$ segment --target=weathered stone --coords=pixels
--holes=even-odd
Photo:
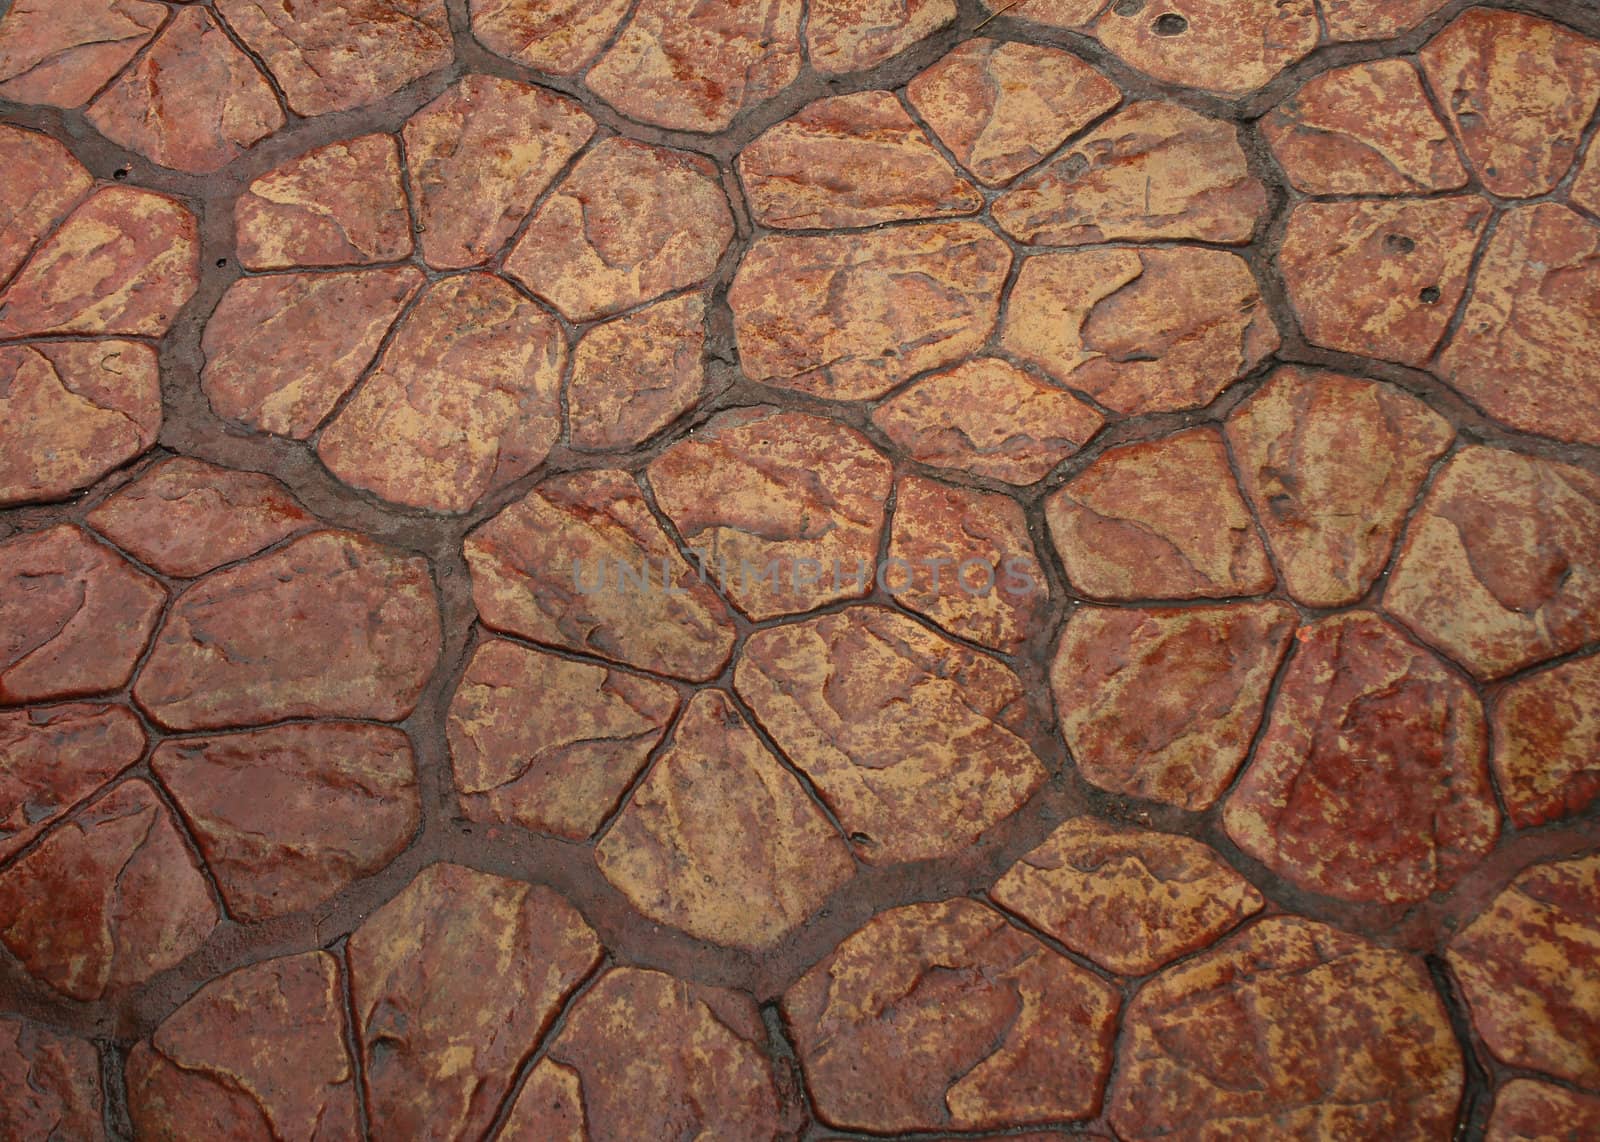
[[[1000,344],[1075,390],[1084,391],[1109,408],[1132,415],[1205,405],[1279,347],[1279,335],[1247,263],[1233,253],[1196,247],[1120,248],[1036,255],[1025,261],[1014,286]]]
[[[712,163],[703,157],[646,145],[618,137],[604,140],[587,153],[542,205],[504,263],[506,271],[573,321],[586,321],[610,315],[704,280],[714,269],[734,233],[732,217]]]
[[[1173,967],[1140,990],[1128,1005],[1108,1105],[1110,1122],[1122,1140],[1175,1137],[1386,1138],[1419,1142],[1450,1137],[1463,1085],[1462,1059],[1448,1017],[1421,961],[1297,916],[1260,920],[1212,950]]]
[[[1148,3],[1130,2],[1110,5],[1095,23],[1092,32],[1117,58],[1157,79],[1229,95],[1242,95],[1260,87],[1317,47],[1320,31],[1314,0],[1152,0]]]
[[[553,891],[450,864],[436,864],[424,869],[399,895],[373,913],[347,941],[352,998],[367,1090],[370,1125],[374,1135],[392,1138],[447,1138],[482,1137],[523,1062],[534,1052],[567,997],[598,964],[603,950],[579,913]]]
[[[404,319],[376,369],[320,435],[317,454],[338,479],[397,503],[443,512],[466,512],[483,496],[531,472],[545,459],[560,433],[560,380],[568,350],[559,322],[498,277],[477,273],[449,278],[430,287]]]
[[[858,607],[791,625],[758,631],[748,640],[735,675],[737,690],[778,746],[805,773],[849,835],[858,855],[872,865],[950,856],[970,847],[985,831],[1020,807],[1046,778],[1043,765],[1017,732],[1024,691],[1019,678],[1003,664],[936,636],[912,620],[882,607]]]
[[[1111,241],[1182,239],[1234,244],[1248,242],[1267,205],[1265,188],[1251,173],[1233,123],[1203,116],[1175,104],[1149,100],[1128,106],[1079,139],[1039,171],[1024,178],[993,203],[993,218],[1009,233],[1023,243],[1038,245],[1080,245]]]
[[[892,57],[952,23],[958,18],[956,0],[809,0],[807,16],[806,41],[808,59],[815,70],[825,76],[867,69]]]
[[[1397,536],[1431,466],[1451,445],[1454,427],[1420,401],[1374,381],[1284,367],[1230,417],[1225,431],[1239,470],[1242,489],[1255,508],[1290,594],[1310,607],[1335,607],[1357,602],[1387,564]]]
[[[760,237],[743,260],[729,293],[742,367],[751,379],[836,400],[873,400],[918,373],[950,365],[980,348],[993,330],[1011,254],[1002,241],[976,222],[938,222],[849,235],[806,237],[778,235]]]
[[[1037,23],[1067,29],[1077,29],[1090,23],[1105,7],[1105,0],[1028,0],[1023,4],[1012,5],[1011,0],[980,0],[981,7],[989,16]]]
[[[549,479],[466,537],[465,553],[472,575],[474,599],[482,619],[490,628],[650,670],[700,682],[716,676],[728,660],[735,636],[731,616],[719,597],[677,550],[656,521],[632,477],[624,471],[597,470]]]
[[[588,839],[610,815],[661,739],[679,703],[674,691],[661,682],[528,649],[504,640],[487,640],[476,649],[451,703],[447,727],[455,784],[466,816],[477,821],[509,823],[576,841]]]
[[[1341,41],[1361,41],[1391,38],[1416,26],[1447,4],[1450,0],[1319,0],[1329,34],[1333,39]]]
[[[631,7],[630,0],[468,0],[472,34],[489,50],[539,71],[562,76],[576,74],[597,55]]]
[[[11,1017],[0,1018],[0,1082],[10,1094],[0,1106],[0,1135],[23,1142],[39,1139],[71,1139],[75,1142],[105,1142],[99,1056],[92,1043]]]
[[[1600,477],[1582,469],[1487,447],[1468,447],[1453,457],[1436,481],[1413,522],[1384,597],[1384,608],[1483,679],[1495,678],[1577,648],[1600,637]]]
[[[1176,609],[1078,608],[1070,617],[1050,672],[1063,734],[1083,777],[1112,792],[1152,799],[1193,811],[1209,809],[1227,788],[1245,757],[1263,716],[1269,685],[1287,650],[1297,615],[1283,602],[1266,602]]]
[[[431,673],[441,645],[440,621],[427,562],[419,557],[405,557],[353,533],[324,531],[310,534],[252,562],[220,571],[188,589],[177,599],[133,690],[140,705],[163,726],[182,730],[238,726],[292,717],[343,717],[397,720],[410,713]]]
[[[1600,215],[1600,148],[1591,145],[1584,162],[1569,187],[1568,196],[1570,203],[1587,211],[1592,215]]]
[[[0,712],[0,861],[21,850],[63,814],[140,759],[147,738],[136,717],[126,707],[82,704]]]
[[[708,573],[713,573],[728,598],[752,619],[760,620],[866,594],[885,522],[884,504],[892,483],[892,466],[860,433],[838,422],[804,413],[756,407],[724,412],[652,462],[647,472],[657,502]]]
[[[204,878],[155,792],[142,780],[130,780],[67,822],[60,824],[0,876],[0,938],[30,974],[69,998],[89,1002],[140,983],[185,958],[203,942],[220,918]]]
[[[1488,1142],[1580,1142],[1587,1137],[1600,1136],[1600,1097],[1575,1092],[1553,1084],[1513,1078],[1498,1090],[1485,1137]]]
[[[1096,599],[1212,598],[1265,593],[1276,580],[1250,515],[1234,481],[1221,434],[1213,428],[1195,428],[1161,439],[1110,449],[1046,501],[1046,519],[1071,584],[1085,595]]]
[[[695,406],[705,385],[705,297],[693,293],[664,301],[589,329],[576,344],[567,395],[570,438],[573,448],[596,451],[628,448],[647,439]]]
[[[0,283],[9,278],[41,239],[62,222],[93,186],[93,179],[62,144],[43,134],[0,125]],[[0,22],[0,46],[4,43],[5,22]]]
[[[1073,950],[1124,976],[1149,974],[1181,956],[1199,951],[1264,906],[1264,898],[1210,848],[1186,837],[1114,827],[1083,817],[1060,826],[1046,841],[1020,859],[996,884],[990,893],[997,902]]]
[[[1111,1067],[1119,994],[1111,985],[1007,923],[1000,914],[972,900],[959,899],[890,909],[873,918],[789,989],[781,1001],[819,1117],[834,1127],[885,1132],[989,1128],[1094,1117]]]
[[[1497,784],[1513,822],[1520,828],[1534,827],[1581,812],[1600,795],[1600,657],[1591,657],[1563,664],[1541,673],[1514,681],[1496,695],[1491,717],[1494,733],[1493,763]]]
[[[1374,614],[1354,611],[1320,621],[1296,634],[1301,646],[1289,666],[1254,757],[1225,803],[1222,822],[1239,847],[1297,885],[1344,899],[1388,904],[1417,901],[1448,887],[1488,852],[1498,837],[1500,821],[1487,769],[1487,735],[1480,701],[1464,680]]]
[[[112,79],[152,37],[168,15],[165,6],[140,0],[15,0],[0,22],[0,98],[64,108],[78,108]]]

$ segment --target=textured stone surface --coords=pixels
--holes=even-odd
[[[1267,83],[1283,69],[1306,55],[1317,45],[1320,32],[1314,0],[1152,0],[1148,3],[1129,2],[1111,5],[1094,24],[1093,33],[1118,58],[1157,79],[1229,95],[1244,94]]]
[[[871,68],[956,21],[957,7],[955,0],[811,0],[807,7],[806,45],[808,58],[814,69],[823,74],[837,74]]]
[[[79,802],[141,758],[147,737],[134,714],[122,706],[80,704],[0,712],[0,861],[14,855]]]
[[[0,22],[0,98],[72,109],[81,105],[113,78],[151,38],[168,14],[163,5],[137,0],[15,0]]]
[[[539,71],[565,76],[579,71],[599,53],[631,6],[630,0],[468,0],[472,34],[489,50]]]
[[[99,1059],[94,1044],[10,1017],[0,1019],[0,1079],[10,1094],[0,1108],[0,1133],[23,1142],[57,1138],[99,1142],[105,1139]]]
[[[1582,812],[1600,793],[1600,658],[1591,657],[1565,663],[1544,672],[1514,681],[1496,695],[1491,716],[1494,733],[1492,759],[1498,788],[1513,822],[1524,829]]]
[[[1600,149],[1591,146],[1582,165],[1579,169],[1568,190],[1568,197],[1571,204],[1586,210],[1592,215],[1600,215]]]
[[[45,135],[0,125],[0,228],[0,282],[8,278],[23,262],[36,243],[63,221],[94,184],[89,174],[62,144]],[[3,44],[5,23],[0,20],[0,44]]]
[[[1411,29],[1447,4],[1449,0],[1321,0],[1320,5],[1331,37],[1336,40],[1355,41],[1386,39]]]
[[[1105,7],[1104,0],[1028,0],[1011,11],[1006,10],[1010,5],[1010,0],[981,0],[981,7],[991,16],[1029,21],[1060,28],[1076,29],[1091,22]]]
[[[1513,1079],[1500,1088],[1496,1095],[1486,1134],[1486,1142],[1581,1142],[1585,1138],[1600,1134],[1600,1097],[1575,1092],[1553,1084],[1524,1079]]]
[[[700,397],[705,383],[705,297],[685,294],[590,328],[576,344],[566,393],[571,446],[584,450],[622,449],[644,441],[690,409]]]
[[[869,921],[784,993],[783,1008],[819,1118],[833,1126],[882,1132],[986,1128],[1093,1117],[1110,1068],[1118,993],[1114,987],[1010,925],[998,913],[969,899],[894,908]]]

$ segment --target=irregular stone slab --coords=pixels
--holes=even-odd
[[[1001,186],[1057,149],[1065,140],[1122,101],[1119,89],[1091,66],[1067,52],[1043,46],[978,38],[964,41],[908,84],[907,98],[959,162],[986,186]]]
[[[1462,679],[1373,613],[1352,612],[1322,620],[1297,633],[1301,646],[1289,666],[1253,759],[1224,804],[1223,824],[1239,847],[1297,885],[1343,899],[1387,904],[1417,901],[1447,888],[1491,849],[1499,834],[1499,816],[1488,774],[1486,729],[1479,699]]]
[[[1501,1087],[1495,1098],[1493,1112],[1488,1124],[1486,1142],[1543,1142],[1548,1139],[1580,1139],[1587,1135],[1600,1134],[1600,1097],[1584,1094],[1551,1084],[1524,1079],[1513,1079]]]
[[[1107,1110],[1118,1137],[1132,1141],[1175,1136],[1377,1137],[1420,1141],[1450,1136],[1463,1084],[1462,1060],[1448,1017],[1421,961],[1312,921],[1289,916],[1264,919],[1210,951],[1173,967],[1140,990],[1127,1007]]]
[[[1038,255],[1025,260],[1014,287],[1000,340],[1001,346],[1113,410],[1131,415],[1202,406],[1276,350],[1281,340],[1247,263],[1233,253],[1196,247],[1107,249]]]
[[[162,420],[159,368],[156,350],[143,343],[124,341],[48,342],[0,348],[0,505],[59,499],[89,485],[154,445]]]
[[[1577,648],[1600,636],[1600,477],[1578,468],[1485,447],[1467,447],[1453,457],[1434,484],[1412,524],[1384,597],[1384,608],[1482,679],[1495,678]]]
[[[450,864],[435,864],[424,869],[399,895],[373,913],[349,939],[347,951],[357,1036],[363,1059],[371,1131],[386,1138],[482,1137],[523,1061],[533,1054],[566,998],[599,963],[603,951],[579,912],[553,891]]]
[[[79,333],[95,335],[162,336],[198,286],[198,234],[194,215],[180,203],[153,192],[121,187],[103,187],[81,205],[39,247],[0,296],[0,337]]]
[[[1314,608],[1348,605],[1362,597],[1388,562],[1396,537],[1430,469],[1454,439],[1454,428],[1425,404],[1393,388],[1357,378],[1284,367],[1229,417],[1225,432],[1238,466],[1242,488],[1261,522],[1290,594]]]
[[[489,50],[538,71],[569,77],[583,69],[602,49],[631,6],[630,0],[469,0],[472,35]]]
[[[1199,951],[1264,906],[1264,898],[1210,848],[1187,837],[1115,827],[1085,818],[1067,822],[1010,868],[990,892],[994,900],[1076,952],[1121,975],[1151,974],[1178,957]]]
[[[80,704],[0,712],[0,861],[21,850],[62,815],[142,757],[147,738],[135,715],[122,706]]]
[[[741,111],[775,95],[797,78],[800,65],[799,25],[802,0],[755,0],[751,3],[706,6],[690,0],[641,0],[622,34],[584,78],[587,86],[619,111],[636,120],[668,128],[709,133],[724,131]]]
[[[576,841],[586,840],[609,817],[663,735],[679,704],[674,690],[663,683],[525,648],[496,638],[482,643],[474,652],[450,706],[447,728],[455,784],[465,815],[472,820],[512,824]]]
[[[813,0],[808,5],[806,36],[807,56],[813,68],[821,74],[830,75],[867,69],[894,56],[954,22],[958,14],[954,0]]]
[[[127,1062],[128,1108],[140,1137],[343,1138],[359,1135],[357,1079],[345,1045],[346,1021],[337,960],[326,952],[316,951],[268,960],[237,969],[207,984],[133,1049]]]
[[[381,342],[411,297],[425,284],[422,273],[412,266],[338,273],[295,273],[241,279],[228,288],[205,328],[201,344],[207,360],[200,381],[212,408],[221,416],[261,430],[300,439],[310,436],[373,361]]]
[[[819,1118],[836,1127],[886,1132],[991,1128],[1094,1117],[1110,1070],[1119,994],[1113,986],[1007,923],[1000,914],[974,901],[959,898],[892,909],[875,916],[791,987],[781,1001]]]
[[[61,223],[94,185],[92,177],[61,143],[43,134],[8,126],[0,126],[0,282],[10,277],[40,240]],[[0,53],[4,52],[6,21],[0,21]],[[15,20],[18,9],[14,7],[11,19]]]
[[[1333,39],[1341,41],[1364,41],[1390,38],[1413,28],[1447,4],[1449,0],[1321,0],[1320,4],[1329,34]]]
[[[111,541],[163,574],[184,578],[195,578],[225,564],[245,559],[316,522],[281,483],[265,474],[228,470],[186,457],[172,457],[148,469],[139,479],[116,493],[88,515],[88,522]]]
[[[1287,650],[1298,616],[1288,605],[1276,601],[1178,609],[1079,608],[1071,614],[1050,671],[1062,730],[1080,772],[1089,782],[1112,792],[1151,799],[1193,811],[1207,810],[1225,791],[1244,760],[1261,721],[1271,681]]]
[[[596,124],[576,102],[531,86],[487,75],[467,75],[411,117],[403,129],[424,258],[433,268],[450,269],[482,264],[503,246],[549,184],[593,134]]]
[[[604,317],[696,283],[710,275],[734,234],[732,217],[712,163],[706,158],[613,137],[602,141],[586,154],[544,203],[505,261],[505,270],[576,323]]]
[[[454,52],[444,0],[219,0],[217,7],[232,29],[265,64],[281,87],[292,110],[305,117],[346,110],[376,102],[418,78],[450,63]]]
[[[675,728],[674,736],[595,851],[601,872],[643,915],[711,943],[759,952],[775,947],[803,923],[854,873],[849,847],[794,776],[773,757],[722,691],[702,691],[692,700]]]
[[[1600,1086],[1600,1004],[1596,1000],[1600,958],[1600,854],[1532,866],[1517,877],[1485,910],[1451,942],[1447,955],[1466,999],[1474,1028],[1495,1057],[1510,1066],[1536,1070],[1584,1087]]]
[[[1600,793],[1600,658],[1591,657],[1559,665],[1547,671],[1511,682],[1496,695],[1491,717],[1494,733],[1493,762],[1496,782],[1512,821],[1520,828],[1532,827],[1582,812]]]
[[[167,594],[158,583],[74,526],[63,524],[38,532],[20,535],[0,543],[0,705],[70,698],[112,691],[125,685],[159,618]]]
[[[320,436],[316,452],[336,478],[397,503],[444,513],[469,510],[481,497],[533,471],[545,459],[560,433],[560,383],[567,352],[564,335],[556,319],[495,276],[477,273],[444,279],[430,287],[403,321],[377,367]]]
[[[150,762],[193,830],[203,856],[215,876],[229,912],[246,923],[315,908],[354,881],[386,867],[409,844],[421,818],[416,769],[410,742],[402,731],[388,727],[335,722],[285,725],[238,734],[165,741]]]
[[[1187,239],[1234,244],[1248,242],[1267,206],[1266,190],[1250,171],[1233,123],[1203,116],[1175,104],[1149,100],[1131,104],[1076,141],[1041,170],[1023,179],[993,203],[993,217],[1010,235],[1029,245],[1079,245],[1121,240]]]
[[[0,877],[0,939],[34,977],[72,999],[89,1002],[141,983],[179,962],[201,945],[220,918],[204,877],[154,791],[142,779],[128,781],[69,821],[58,825]]]
[[[408,257],[413,249],[410,219],[403,187],[398,148],[393,136],[374,134],[323,145],[254,179],[235,203],[235,218],[238,258],[249,269],[280,269],[298,266],[335,266],[390,261]]]
[[[16,1095],[0,1107],[0,1133],[19,1140],[60,1138],[96,1142],[105,1142],[99,1056],[94,1045],[86,1040],[69,1036],[11,1017],[0,1018],[0,1083]]]
[[[1072,586],[1096,599],[1214,598],[1265,593],[1276,581],[1252,519],[1234,481],[1221,434],[1212,428],[1195,428],[1158,440],[1111,448],[1044,503],[1051,534]]]
[[[1387,59],[1335,69],[1313,78],[1262,120],[1261,130],[1295,188],[1314,195],[1427,193],[1461,188],[1468,182],[1450,134],[1434,113],[1414,66],[1403,60]],[[1382,115],[1373,115],[1373,107],[1383,107]]]
[[[1431,358],[1465,289],[1471,260],[1491,213],[1489,203],[1474,194],[1456,197],[1397,201],[1303,202],[1292,211],[1278,259],[1282,277],[1306,338],[1319,346],[1421,367]]]
[[[139,705],[165,727],[182,730],[230,727],[293,717],[343,717],[398,720],[411,713],[442,646],[438,610],[426,560],[403,556],[354,533],[327,531],[310,534],[254,561],[216,573],[185,591],[175,603],[133,690]]]
[[[729,293],[742,368],[750,379],[837,400],[873,400],[918,373],[953,364],[983,346],[995,324],[1011,254],[1003,242],[976,222],[938,222],[857,234],[808,237],[760,236],[742,262]]]
[[[752,634],[734,674],[737,691],[778,746],[809,779],[847,832],[859,857],[873,865],[951,856],[971,846],[985,831],[1025,803],[1047,776],[1041,762],[1017,732],[1024,689],[1009,667],[931,633],[914,621],[882,607],[859,607]]]
[[[1243,95],[1260,87],[1317,47],[1320,31],[1314,0],[1152,0],[1148,3],[1129,2],[1111,5],[1094,24],[1093,33],[1116,57],[1161,81],[1200,88],[1225,95]]]
[[[1475,9],[1463,13],[1419,52],[1420,63],[1484,187],[1506,197],[1529,197],[1549,192],[1574,163],[1581,135],[1600,101],[1600,44],[1554,22],[1515,12]]]
[[[704,682],[717,675],[727,662],[735,636],[731,616],[719,597],[679,553],[655,520],[631,475],[623,471],[597,470],[547,480],[466,537],[465,554],[472,575],[474,600],[484,622],[493,629],[676,677]]]
[[[168,14],[164,5],[136,0],[16,0],[0,23],[0,99],[65,108],[78,108],[112,79],[153,36]]]
[[[735,606],[755,620],[810,610],[829,602],[864,595],[870,588],[857,573],[863,563],[873,570],[885,521],[884,505],[892,483],[892,465],[860,433],[838,422],[804,413],[757,407],[724,412],[649,464],[649,480],[659,506]]]
[[[583,450],[622,450],[643,442],[697,404],[705,383],[705,296],[692,294],[664,301],[589,329],[576,344],[567,392],[570,446]]]
[[[1591,146],[1580,170],[1568,188],[1568,198],[1571,204],[1586,210],[1592,215],[1600,215],[1600,149]]]

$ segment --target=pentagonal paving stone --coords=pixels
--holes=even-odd
[[[1244,94],[1263,85],[1315,48],[1321,35],[1314,0],[1153,0],[1147,3],[1133,1],[1110,5],[1093,25],[1093,33],[1116,57],[1157,79],[1229,95]]]
[[[692,700],[673,730],[673,737],[595,852],[601,871],[644,915],[712,943],[758,951],[776,946],[811,916],[854,872],[848,845],[795,778],[773,757],[723,692],[703,691]]]
[[[1242,490],[1255,508],[1290,593],[1303,604],[1320,607],[1347,605],[1362,597],[1388,562],[1396,538],[1431,466],[1449,448],[1455,429],[1420,401],[1374,381],[1285,367],[1275,372],[1266,385],[1231,414],[1225,431],[1239,470]]]
[[[1148,100],[1129,105],[1064,149],[1043,168],[1016,183],[993,204],[994,219],[1015,238],[1030,245],[1078,245],[1127,240],[1187,239],[1223,243],[1248,242],[1267,204],[1265,187],[1251,174],[1234,125],[1172,104]]]
[[[1580,468],[1497,449],[1470,446],[1455,455],[1438,477],[1413,522],[1384,597],[1384,608],[1483,679],[1494,678],[1578,648],[1600,634],[1600,476]]]
[[[1021,806],[1046,778],[1042,763],[1016,731],[1024,690],[1018,677],[1003,664],[936,636],[910,619],[881,607],[860,607],[752,634],[735,672],[736,688],[767,732],[814,784],[866,862],[883,864],[953,855],[973,844],[985,831]]]
[[[238,726],[291,717],[318,716],[398,720],[411,712],[431,672],[441,646],[440,617],[426,560],[402,555],[349,532],[319,531],[247,563],[219,571],[189,588],[176,600],[133,690],[140,706],[165,727],[182,730]]]
[[[619,318],[591,327],[576,344],[566,398],[571,446],[577,449],[600,451],[626,448],[644,441],[689,410],[699,399],[705,384],[705,296],[694,293],[663,301]]]
[[[1389,903],[1416,901],[1448,887],[1490,850],[1499,834],[1499,816],[1487,769],[1487,736],[1480,702],[1465,681],[1374,614],[1355,611],[1323,620],[1298,633],[1300,648],[1290,664],[1254,757],[1224,806],[1223,820],[1229,836],[1244,850],[1296,884],[1343,899]]]
[[[105,1134],[99,1057],[93,1043],[15,1018],[0,1018],[0,1078],[10,1095],[0,1107],[0,1133],[23,1142],[34,1139],[72,1139],[84,1142],[104,1142]]]
[[[782,1005],[818,1116],[832,1126],[878,1132],[989,1128],[1094,1117],[1110,1069],[1114,1022],[1120,998],[1115,987],[1009,924],[1001,915],[973,900],[958,899],[891,909],[871,920],[785,992]]]
[[[892,481],[892,466],[860,433],[838,422],[804,413],[758,407],[726,411],[653,461],[647,471],[658,505],[733,603],[753,619],[764,619],[867,593],[856,573],[864,562],[871,569],[885,524],[884,506]]]
[[[1581,812],[1600,794],[1600,656],[1572,661],[1510,683],[1496,695],[1491,713],[1493,744],[1492,756],[1497,785],[1512,821],[1519,827],[1533,827]]]
[[[82,105],[112,79],[155,34],[169,14],[165,6],[140,0],[16,0],[0,20],[0,98],[71,109]]]
[[[1195,811],[1207,809],[1224,793],[1244,759],[1262,719],[1270,682],[1286,652],[1296,620],[1294,610],[1279,601],[1176,609],[1080,608],[1071,614],[1050,672],[1062,730],[1081,774],[1093,784],[1113,792],[1148,798]]]
[[[92,1001],[134,985],[179,962],[201,945],[220,917],[207,883],[154,790],[142,780],[130,780],[53,830],[0,876],[0,939],[32,975],[73,1000]]]
[[[1173,960],[1202,949],[1265,905],[1264,898],[1207,846],[1187,837],[1115,827],[1086,818],[1062,824],[1047,840],[1021,858],[990,890],[995,901],[1077,952],[1124,976],[1150,974]]]
[[[957,15],[956,0],[811,0],[807,7],[806,44],[808,59],[815,70],[828,76],[872,67],[955,22]]]
[[[742,370],[750,379],[839,400],[873,400],[916,374],[952,364],[981,347],[994,327],[1011,255],[1004,242],[975,222],[935,222],[856,234],[807,237],[761,236],[744,258],[729,292]]]
[[[0,232],[0,282],[8,278],[22,263],[34,246],[61,222],[92,188],[93,178],[62,144],[46,135],[0,125],[0,209],[4,225]],[[5,25],[0,21],[0,44]]]
[[[1135,414],[1203,406],[1279,347],[1279,335],[1248,265],[1235,254],[1216,250],[1182,246],[1169,248],[1119,248],[1036,255],[1025,260],[1014,287],[1000,340],[1001,347],[1036,365],[1062,384],[1087,394],[1116,412]]]
[[[238,969],[207,984],[133,1048],[127,1063],[128,1107],[140,1137],[173,1138],[208,1135],[241,1139],[358,1137],[358,1081],[346,1047],[347,1026],[338,962],[327,952],[315,951],[263,961]]]
[[[142,757],[147,738],[134,713],[121,706],[77,704],[0,712],[0,861],[17,853],[67,811]]]
[[[533,1054],[566,998],[598,964],[603,950],[579,913],[556,892],[451,864],[434,864],[423,870],[399,895],[375,911],[349,938],[347,949],[356,1031],[366,1083],[370,1129],[377,1136],[398,1138],[481,1137],[525,1060]]]
[[[545,458],[560,433],[560,381],[567,354],[565,337],[556,319],[497,276],[477,273],[448,278],[431,286],[404,318],[377,367],[322,432],[316,454],[337,478],[397,503],[443,512],[465,512],[485,495],[533,471]]]
[[[1110,1122],[1122,1140],[1143,1140],[1178,1136],[1439,1139],[1450,1137],[1463,1084],[1462,1060],[1447,1014],[1420,960],[1299,917],[1264,918],[1214,949],[1171,968],[1139,991],[1128,1005],[1108,1105]]]
[[[1391,38],[1416,26],[1445,6],[1450,0],[1319,0],[1330,37],[1339,41],[1363,41]]]
[[[469,7],[472,35],[489,50],[539,71],[564,76],[581,71],[601,50],[632,6],[630,0],[472,0]]]
[[[1264,593],[1276,581],[1265,550],[1232,475],[1221,434],[1212,428],[1195,428],[1158,440],[1110,449],[1046,501],[1046,518],[1071,586],[1096,599],[1211,598]]]
[[[1507,1082],[1496,1094],[1485,1137],[1487,1142],[1542,1142],[1553,1139],[1557,1142],[1581,1142],[1584,1138],[1600,1135],[1600,1096],[1579,1093],[1553,1084],[1518,1078]]]

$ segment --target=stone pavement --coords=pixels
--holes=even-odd
[[[1576,0],[721,0],[0,0],[0,1139],[534,1140],[951,1138],[1584,1140],[1600,1137],[1600,163],[1600,10]]]

